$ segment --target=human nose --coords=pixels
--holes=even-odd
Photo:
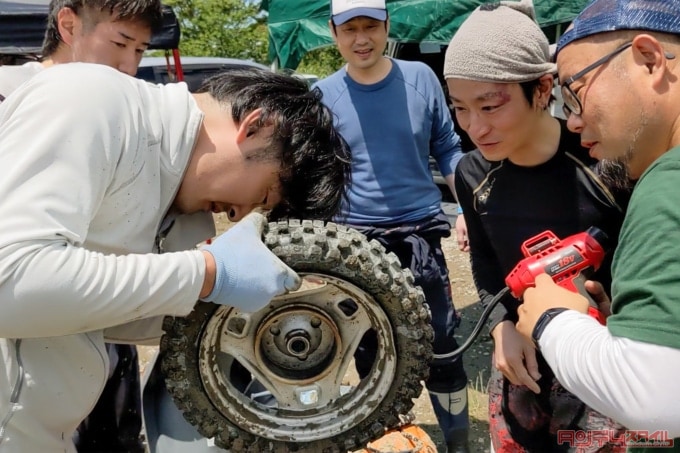
[[[361,44],[365,43],[369,41],[369,37],[368,33],[364,30],[359,29],[356,33],[355,41],[359,44]]]
[[[488,122],[481,115],[477,114],[471,114],[468,123],[468,134],[472,137],[479,139],[485,135],[490,131],[490,127]]]
[[[575,133],[579,133],[580,134],[583,130],[585,124],[583,120],[581,115],[574,113],[570,111],[565,112],[567,120],[567,128],[571,131]]]
[[[139,64],[141,60],[141,56],[139,56],[136,52],[125,56],[119,61],[118,68],[119,71],[131,76],[135,76],[137,72]]]
[[[264,208],[264,205],[260,204],[255,204],[251,205],[241,205],[237,206],[233,205],[230,208],[227,212],[230,221],[237,222],[250,213],[256,210],[261,213],[265,214],[268,210]]]

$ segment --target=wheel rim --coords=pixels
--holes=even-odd
[[[279,441],[310,442],[338,435],[366,419],[388,393],[396,374],[397,351],[392,324],[380,305],[368,294],[356,286],[342,279],[324,274],[299,274],[325,283],[322,290],[293,294],[282,300],[276,300],[257,313],[244,313],[230,307],[220,307],[212,316],[199,340],[199,373],[207,396],[218,411],[240,428],[257,436]],[[375,333],[378,342],[377,354],[367,375],[362,379],[355,378],[347,385],[347,376],[352,374],[353,357],[362,339],[368,332]],[[243,374],[251,380],[244,387]]]

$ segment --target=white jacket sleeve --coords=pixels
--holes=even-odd
[[[161,338],[164,333],[162,327],[165,316],[156,316],[158,317],[147,318],[104,329],[104,338],[107,343],[130,344],[152,346],[158,346]]]
[[[201,252],[196,250],[159,255],[143,254],[112,255],[93,252],[83,247],[90,223],[94,219],[116,173],[123,151],[135,146],[139,120],[129,106],[139,102],[130,82],[112,70],[87,68],[79,73],[68,64],[45,70],[20,88],[0,106],[0,337],[19,338],[59,336],[101,329],[153,316],[166,315],[186,315],[193,307],[203,282],[205,262]]]
[[[588,316],[574,311],[567,311],[557,316],[546,328],[539,341],[540,350],[561,384],[589,406],[621,423],[629,429],[654,431],[667,430],[670,437],[680,437],[680,395],[677,391],[677,385],[680,378],[680,350],[662,346],[612,336],[607,328]]]

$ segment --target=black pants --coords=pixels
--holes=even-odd
[[[459,348],[453,332],[461,322],[453,304],[447,266],[441,246],[441,238],[450,236],[450,225],[446,216],[441,212],[439,215],[411,224],[370,227],[349,225],[366,235],[369,240],[375,239],[383,245],[388,252],[393,252],[400,260],[403,268],[409,268],[415,277],[415,284],[421,287],[432,314],[431,324],[434,331],[433,349],[436,354],[444,354]],[[462,356],[454,358],[433,360],[430,366],[430,375],[426,383],[426,389],[440,393],[452,393],[467,386],[467,378],[463,365]],[[377,347],[377,339],[369,333],[362,341],[355,356],[357,368],[360,376],[365,376],[374,361]]]
[[[75,438],[76,448],[79,453],[144,453],[144,447],[140,436],[142,427],[141,395],[139,365],[136,347],[132,345],[112,344],[107,344],[107,349],[111,362],[112,372],[97,403],[91,413],[86,417],[78,428]]]

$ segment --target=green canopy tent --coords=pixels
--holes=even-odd
[[[330,0],[263,0],[262,8],[268,12],[269,59],[283,68],[295,69],[308,51],[331,44],[332,40],[328,27],[330,12]],[[386,0],[391,22],[390,35],[391,40],[403,43],[429,43],[447,45],[455,32],[468,15],[480,4],[490,2],[482,0]],[[561,34],[562,30],[587,4],[589,0],[534,0],[538,21],[548,37],[553,41]]]

